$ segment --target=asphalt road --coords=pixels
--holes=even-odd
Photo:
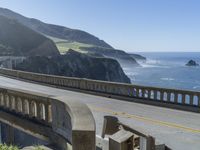
[[[118,116],[119,120],[132,127],[138,129],[144,130],[151,135],[155,137],[157,142],[162,144],[163,143],[174,150],[200,150],[200,114],[196,113],[189,112],[171,109],[130,102],[122,101],[114,99],[97,96],[76,92],[65,90],[55,88],[26,82],[8,78],[0,76],[0,85],[6,87],[21,89],[40,93],[53,95],[58,96],[65,96],[70,99],[77,99],[87,104],[91,110],[94,116],[96,122],[97,130],[97,134],[101,135],[103,120],[103,116],[108,115]]]

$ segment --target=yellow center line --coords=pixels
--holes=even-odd
[[[92,106],[90,104],[90,108],[96,111],[107,113],[118,116],[134,119],[140,120],[146,122],[153,123],[151,124],[156,124],[161,126],[165,126],[173,128],[175,128],[190,132],[195,133],[200,133],[200,130],[199,129],[195,129],[188,127],[173,123],[157,120],[149,118],[139,116],[131,114],[130,114],[123,112],[115,111],[108,109]]]

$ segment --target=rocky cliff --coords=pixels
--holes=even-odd
[[[88,47],[80,47],[80,49],[86,50],[91,52],[98,53],[107,57],[112,58],[113,58],[119,61],[122,66],[127,65],[128,63],[132,66],[139,66],[139,65],[136,60],[138,60],[135,58],[143,58],[142,56],[138,55],[130,55],[124,51],[122,50],[115,49],[107,43],[104,41],[84,31],[79,30],[61,26],[58,25],[48,24],[36,19],[30,18],[28,18],[19,14],[8,9],[0,8],[0,15],[4,16],[8,18],[17,20],[18,22],[31,29],[39,33],[41,33],[50,38],[51,37],[54,39],[60,38],[58,39],[62,41],[67,41],[67,43],[71,43],[77,42],[81,45],[88,44],[93,47],[86,48]],[[72,47],[65,47],[66,51],[71,48],[74,49],[73,45]],[[69,46],[69,44],[65,45]]]
[[[102,56],[107,57],[115,59],[123,66],[127,65],[128,64],[134,66],[140,66],[135,59],[125,52],[121,50],[112,49],[108,48],[98,47],[81,47],[81,49],[86,51],[89,52],[104,55]]]
[[[108,58],[97,57],[91,56],[84,54],[82,54],[72,50],[69,50],[65,55],[52,57],[51,58],[39,56],[34,57],[30,57],[25,60],[21,63],[17,65],[15,69],[26,71],[56,75],[58,75],[72,77],[87,78],[89,79],[100,80],[118,82],[130,83],[130,79],[126,76],[121,67],[119,63],[115,60]]]

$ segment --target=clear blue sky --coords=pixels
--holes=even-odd
[[[20,13],[26,16],[39,19],[46,22],[84,30],[104,40],[116,48],[123,49],[127,51],[137,52],[138,51],[200,51],[200,0],[0,0],[0,7],[4,7]]]

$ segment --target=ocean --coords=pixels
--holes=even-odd
[[[144,52],[140,53],[136,53],[148,58],[146,62],[139,62],[141,65],[141,67],[132,67],[123,68],[125,73],[128,75],[131,80],[132,83],[138,85],[152,86],[159,87],[170,88],[181,89],[197,91],[200,91],[200,66],[194,67],[189,67],[185,65],[188,61],[192,59],[196,61],[196,62],[200,64],[200,52],[179,52],[175,53],[175,52],[171,53],[165,52],[152,52],[150,53]]]

